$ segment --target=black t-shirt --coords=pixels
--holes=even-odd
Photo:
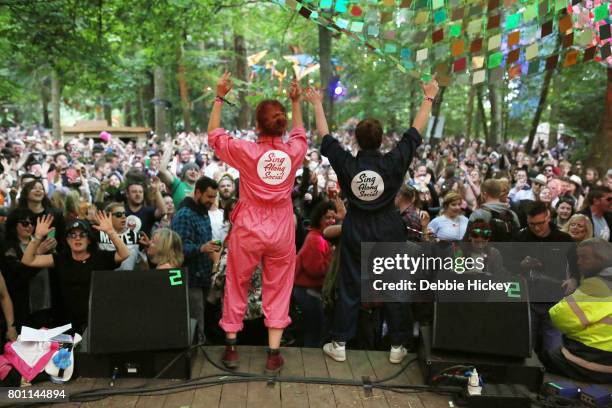
[[[88,315],[89,295],[92,272],[100,270],[114,270],[119,264],[114,261],[115,251],[94,251],[86,261],[75,261],[69,252],[60,254],[53,254],[53,258],[59,298],[60,316],[64,321],[58,322],[61,324],[68,322],[72,323],[74,330],[82,334],[82,329],[87,325]]]
[[[128,228],[136,232],[137,233],[141,231],[145,233],[149,236],[154,225],[157,220],[155,214],[155,207],[148,207],[142,206],[138,211],[134,212],[126,205],[126,215],[128,216],[127,223]],[[140,220],[140,226],[136,221],[136,225],[131,225],[133,220],[129,219],[135,216]]]

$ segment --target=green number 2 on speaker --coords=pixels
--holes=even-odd
[[[520,298],[521,296],[520,291],[521,293],[520,283],[518,282],[511,282],[512,286],[508,289],[507,293],[506,291],[508,297],[516,298]]]
[[[171,286],[181,285],[183,284],[181,270],[170,270],[169,272],[170,276],[169,277]]]

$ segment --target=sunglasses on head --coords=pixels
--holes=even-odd
[[[87,238],[88,236],[89,235],[85,232],[69,232],[68,235],[68,237],[74,239],[83,238]]]
[[[490,237],[492,232],[490,229],[482,228],[475,228],[470,233],[472,237],[479,237],[488,238]]]
[[[17,222],[24,227],[28,227],[33,226],[33,223],[29,220],[21,220]]]
[[[125,211],[123,212],[115,212],[111,213],[114,217],[121,218],[122,218],[126,216],[126,212]]]

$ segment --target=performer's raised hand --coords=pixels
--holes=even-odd
[[[290,99],[295,103],[295,102],[299,102],[300,98],[302,94],[302,90],[299,84],[299,81],[294,77],[290,85],[289,94]]]
[[[219,79],[217,83],[217,96],[224,97],[229,93],[233,86],[233,83],[231,79],[231,74],[229,71],[225,71]]]
[[[430,81],[426,83],[421,83],[421,87],[426,97],[434,99],[438,93],[439,87],[438,83],[436,79],[436,75],[435,73],[432,77],[431,81]]]
[[[319,89],[317,89],[312,87],[308,87],[305,92],[304,95],[305,100],[314,105],[318,104],[322,104],[324,96],[323,92]]]

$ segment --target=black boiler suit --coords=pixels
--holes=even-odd
[[[361,300],[361,242],[407,242],[407,234],[405,225],[394,205],[395,197],[401,186],[416,149],[423,141],[416,128],[410,128],[392,150],[385,154],[375,150],[362,150],[354,157],[342,147],[338,141],[329,134],[322,139],[321,154],[326,156],[337,175],[340,186],[348,199],[347,214],[342,226],[340,264],[338,287],[338,295],[331,332],[334,341],[347,341],[355,337]],[[403,344],[407,337],[410,321],[410,309],[408,304],[385,303],[385,311],[389,327],[389,334],[392,345]]]

